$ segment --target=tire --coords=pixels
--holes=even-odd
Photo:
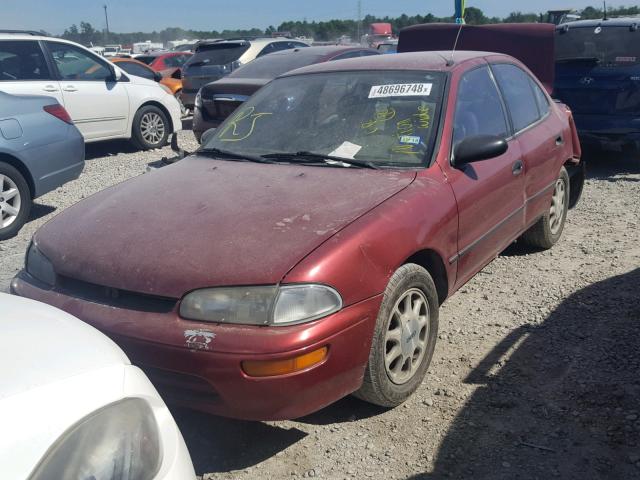
[[[155,148],[160,148],[166,145],[170,132],[170,124],[164,112],[158,107],[152,105],[148,105],[142,107],[137,111],[133,121],[132,132],[132,140],[135,145],[142,150],[147,150]]]
[[[544,215],[521,236],[521,240],[526,244],[532,247],[542,249],[550,249],[560,239],[565,223],[570,202],[570,181],[566,168],[562,167],[558,178],[554,186],[554,190],[550,208]],[[560,217],[558,217],[558,210],[560,210]]]
[[[4,240],[15,236],[25,223],[29,216],[32,204],[31,192],[26,181],[20,172],[10,165],[0,162],[0,240]]]
[[[415,392],[422,382],[430,363],[435,347],[438,329],[438,317],[439,309],[438,298],[434,282],[428,271],[416,264],[406,264],[399,268],[392,276],[386,288],[376,322],[368,363],[366,367],[362,387],[353,395],[367,402],[384,407],[395,407],[402,403]],[[404,315],[407,297],[415,309],[420,299],[423,303],[418,315],[404,322],[399,314]],[[387,368],[385,357],[391,360]],[[399,328],[401,333],[391,334]],[[425,317],[422,324],[419,317]]]

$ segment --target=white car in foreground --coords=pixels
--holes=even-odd
[[[127,74],[118,67],[89,49],[70,41],[40,35],[36,32],[0,30],[0,90],[10,94],[25,95],[46,95],[54,97],[63,105],[82,134],[86,142],[123,138],[130,139],[141,149],[157,148],[165,145],[170,134],[182,129],[180,105],[169,89],[151,80]]]
[[[15,480],[49,480],[53,479],[110,480],[195,479],[194,469],[181,433],[165,404],[142,371],[131,364],[123,352],[109,339],[94,328],[55,308],[33,301],[0,293],[0,478]]]

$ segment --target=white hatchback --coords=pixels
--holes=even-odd
[[[92,327],[57,309],[38,302],[0,293],[0,477],[4,479],[51,480],[56,479],[130,480],[195,479],[195,472],[183,438],[167,407],[142,371],[131,364],[123,352],[108,338]]]
[[[121,138],[132,139],[139,148],[146,149],[164,146],[170,134],[182,128],[180,107],[178,102],[167,88],[154,81],[127,74],[118,67],[90,50],[67,40],[43,36],[35,33],[6,31],[0,30],[0,91],[12,94],[47,95],[55,97],[65,108],[87,142]]]

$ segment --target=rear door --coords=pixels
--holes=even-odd
[[[525,224],[530,225],[549,209],[550,199],[559,168],[567,159],[561,158],[564,154],[564,143],[572,139],[564,137],[565,126],[557,116],[550,114],[549,100],[535,80],[526,72],[518,66],[508,63],[492,64],[492,69],[507,106],[516,139],[520,146],[525,173]]]
[[[38,41],[34,40],[0,40],[0,90],[10,94],[39,95],[53,96],[59,103],[64,104],[60,86],[49,65]]]
[[[126,83],[114,81],[111,71],[106,60],[101,59],[73,45],[51,41],[47,41],[47,47],[58,71],[65,107],[86,140],[95,140],[125,135],[129,113],[129,103]]]
[[[505,248],[523,230],[524,180],[523,175],[524,171],[519,142],[512,137],[508,142],[508,152],[498,157],[476,162],[457,168],[448,165],[444,166],[458,204],[459,220],[458,253],[458,284],[464,283]],[[510,129],[502,101],[488,65],[465,72],[459,81],[456,97],[452,151],[456,144],[466,138],[481,135],[494,135],[506,138],[510,137]]]

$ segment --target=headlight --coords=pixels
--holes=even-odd
[[[27,254],[25,260],[25,269],[34,278],[50,286],[54,286],[56,282],[56,275],[52,264],[37,248],[34,242],[32,241],[27,251]]]
[[[200,108],[202,108],[202,101],[201,90],[199,90],[195,98],[195,107]]]
[[[180,314],[183,318],[220,323],[259,325],[288,325],[312,321],[334,313],[342,308],[341,296],[332,288],[324,285],[308,284],[298,285],[245,287],[229,287],[202,289],[190,293],[181,301]]]
[[[60,437],[41,462],[31,476],[30,480],[68,479],[89,480],[150,480],[155,477],[161,467],[161,456],[159,436],[156,422],[150,407],[145,400],[129,398],[109,405],[93,413],[82,420]]]

